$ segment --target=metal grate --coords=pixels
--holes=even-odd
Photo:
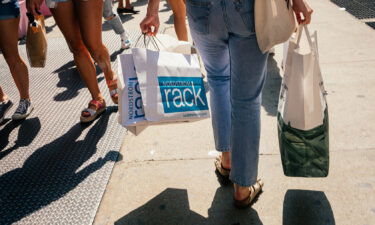
[[[30,118],[20,123],[13,122],[7,119],[0,127],[0,224],[88,224],[92,223],[109,178],[126,130],[117,123],[117,107],[112,105],[102,73],[98,72],[99,85],[109,105],[107,112],[92,124],[85,126],[79,123],[80,112],[86,105],[90,99],[89,93],[82,82],[72,60],[72,56],[63,38],[48,39],[48,54],[46,67],[42,69],[29,68],[30,76],[30,90],[35,109]],[[18,100],[18,93],[4,60],[0,60],[0,84],[14,102]],[[115,72],[116,64],[115,60],[120,46],[120,38],[112,32],[104,32],[103,39],[110,52]],[[133,42],[139,34],[138,32],[129,32]],[[20,46],[21,54],[25,60],[25,46]],[[9,112],[7,118],[13,113]]]
[[[375,0],[330,0],[334,3],[340,7],[345,8],[350,13],[354,16],[359,19],[368,19],[375,18]]]

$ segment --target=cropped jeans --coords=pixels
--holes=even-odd
[[[192,37],[206,67],[209,88],[213,130],[216,149],[222,152],[231,151],[231,166],[230,179],[238,185],[247,187],[252,185],[257,181],[259,154],[261,94],[265,79],[268,54],[263,54],[260,50],[256,39],[254,23],[254,0],[186,0],[187,12]]]

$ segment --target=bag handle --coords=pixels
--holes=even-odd
[[[299,47],[302,35],[302,30],[304,30],[309,44],[311,50],[313,51],[315,48],[313,43],[311,37],[310,33],[307,27],[307,25],[302,25],[298,27],[297,32],[297,46]]]
[[[134,47],[135,47],[139,46],[139,42],[142,37],[143,37],[143,43],[145,48],[148,48],[150,42],[151,42],[153,46],[158,50],[156,51],[160,51],[160,50],[159,46],[157,42],[159,42],[161,46],[165,48],[165,47],[161,41],[155,36],[148,36],[148,35],[144,33],[140,35],[137,40]]]

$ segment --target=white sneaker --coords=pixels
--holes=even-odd
[[[12,117],[13,120],[19,120],[24,119],[29,116],[29,114],[33,111],[33,107],[30,101],[26,99],[21,99],[19,103],[19,105],[16,110]]]
[[[128,39],[121,39],[121,48],[124,49],[129,49],[131,45],[131,41]]]

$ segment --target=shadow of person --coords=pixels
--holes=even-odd
[[[221,187],[217,189],[211,208],[208,211],[208,219],[191,210],[189,204],[187,190],[181,189],[168,188],[142,206],[138,208],[116,221],[115,225],[141,224],[144,225],[172,225],[179,224],[190,225],[205,224],[209,225],[216,224],[223,225],[234,224],[249,225],[251,224],[258,225],[262,224],[255,210],[237,210],[232,203],[232,187]]]
[[[70,128],[67,133],[53,141],[37,149],[25,162],[22,167],[10,171],[0,176],[0,200],[2,207],[0,207],[0,224],[11,224],[20,220],[24,217],[46,206],[62,197],[72,190],[83,181],[91,174],[100,169],[107,161],[116,161],[118,153],[113,151],[108,152],[104,158],[100,158],[90,164],[82,166],[84,163],[94,155],[97,149],[96,145],[105,133],[110,114],[116,111],[115,107],[109,107],[106,113],[101,116],[89,130],[82,140],[78,140],[84,130],[87,126],[77,124]]]
[[[56,86],[59,87],[65,87],[66,89],[62,92],[58,93],[54,96],[54,100],[57,101],[66,101],[74,98],[78,96],[79,94],[80,89],[84,88],[86,87],[80,76],[78,71],[75,65],[74,61],[70,61],[53,72],[58,73],[59,81]],[[96,65],[96,72],[98,76],[101,72],[102,72],[100,68]],[[104,78],[99,76],[98,81],[99,82],[101,82]]]
[[[279,94],[281,85],[282,79],[280,72],[280,69],[278,68],[276,60],[271,56],[268,57],[267,74],[266,81],[263,89],[262,96],[262,105],[266,111],[268,115],[275,116],[277,116],[277,110]]]
[[[319,191],[297,190],[288,190],[285,195],[284,199],[283,208],[283,225],[294,225],[298,224],[309,225],[335,225],[335,221],[333,213],[329,202],[324,192]]]
[[[31,144],[39,132],[41,128],[41,124],[39,118],[35,117],[35,118],[28,119],[23,121],[12,121],[5,127],[0,132],[0,160],[2,159],[10,153],[15,150],[21,147],[25,147]],[[20,125],[21,125],[18,131],[18,135],[14,145],[11,147],[5,150],[4,149],[9,143],[9,136],[12,131],[19,126]]]

